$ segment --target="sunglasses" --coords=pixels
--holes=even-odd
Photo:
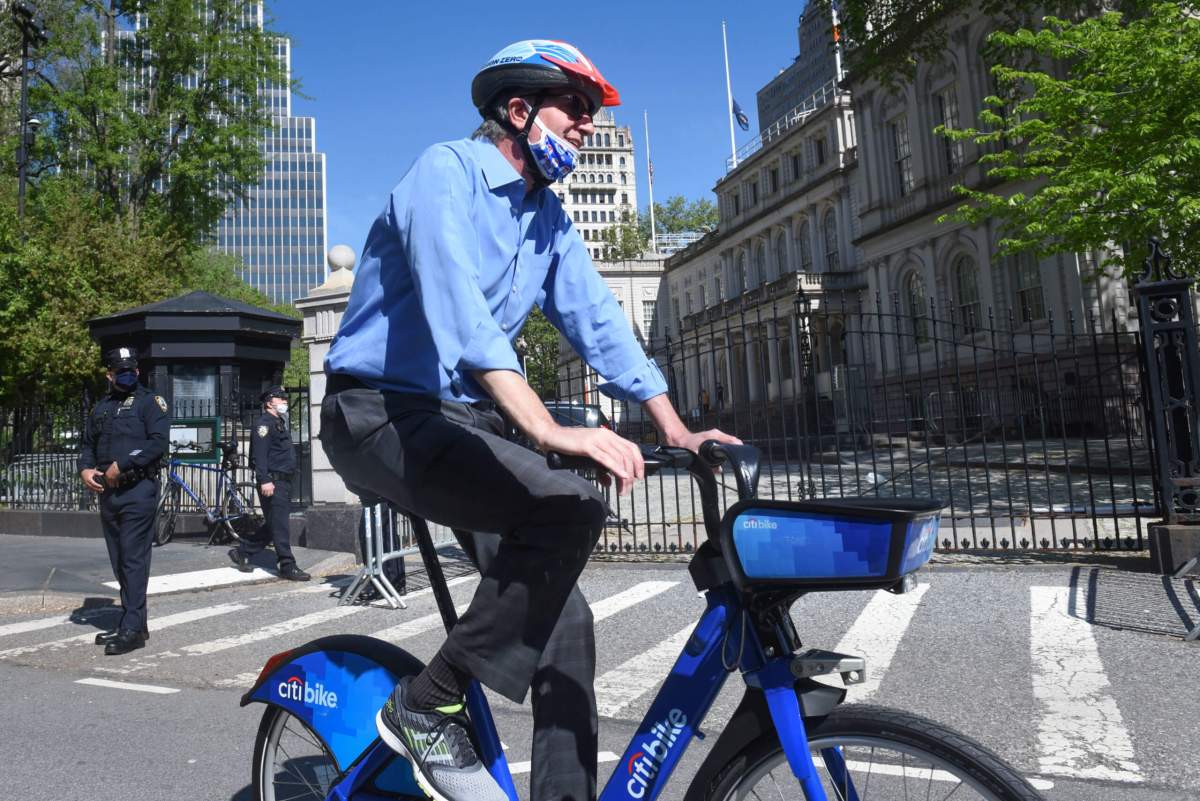
[[[575,93],[566,93],[559,95],[552,95],[548,99],[552,101],[556,101],[559,105],[573,120],[577,121],[586,115],[591,117],[594,113],[588,100],[580,95]]]

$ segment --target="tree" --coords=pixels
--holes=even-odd
[[[990,218],[1000,220],[1004,237],[999,245],[1004,252],[1030,251],[1042,256],[1065,251],[1111,251],[1113,243],[1132,245],[1132,253],[1109,257],[1128,273],[1134,272],[1148,236],[1157,236],[1183,269],[1200,275],[1200,164],[1200,60],[1200,18],[1188,3],[1158,2],[1137,17],[1111,13],[1076,21],[1047,17],[1041,29],[993,33],[991,42],[1013,56],[1004,60],[1058,65],[1052,70],[997,65],[992,71],[1010,97],[989,97],[979,119],[983,127],[938,132],[981,144],[989,188],[958,188],[971,202],[956,209],[953,218],[976,224]]]
[[[659,233],[682,233],[689,232],[706,233],[715,229],[720,221],[715,203],[703,198],[690,202],[680,194],[668,198],[665,204],[654,203],[655,225]],[[646,238],[649,239],[649,212],[639,217],[639,224],[643,225]]]
[[[155,217],[190,242],[209,234],[230,203],[260,179],[264,163],[260,145],[272,117],[259,87],[286,82],[284,67],[275,54],[275,36],[254,21],[255,0],[44,0],[43,10],[51,41],[38,51],[38,78],[31,87],[32,107],[45,124],[36,154],[43,168],[81,177],[98,195],[107,214],[140,218],[150,209],[163,212]]]
[[[636,221],[627,220],[602,230],[601,237],[604,244],[602,251],[604,259],[608,261],[620,261],[641,258],[648,248],[648,228],[645,232]]]
[[[525,343],[525,361],[524,365],[528,382],[538,395],[544,399],[557,398],[559,346],[559,333],[539,309],[535,306],[517,338]]]

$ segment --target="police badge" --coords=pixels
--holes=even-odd
[[[168,405],[164,398],[160,395],[156,395],[155,400],[162,412],[166,413],[168,410]]]
[[[268,434],[268,427],[265,425],[259,425],[257,429],[257,433],[259,437],[265,438]]]

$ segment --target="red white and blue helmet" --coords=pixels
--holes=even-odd
[[[621,104],[618,92],[580,50],[565,42],[542,39],[531,39],[510,44],[492,57],[478,72],[472,82],[472,102],[485,118],[490,116],[490,106],[503,95],[510,97],[526,94],[550,94],[563,90],[577,90],[589,99],[593,115],[601,106],[615,106]]]

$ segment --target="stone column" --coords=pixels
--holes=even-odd
[[[348,491],[341,479],[331,467],[318,438],[320,431],[320,410],[326,387],[323,364],[331,342],[339,326],[348,301],[353,281],[354,252],[346,245],[336,245],[328,254],[329,278],[294,304],[303,314],[302,340],[309,348],[310,403],[309,407],[312,463],[312,496],[314,504],[357,504],[357,496]]]

